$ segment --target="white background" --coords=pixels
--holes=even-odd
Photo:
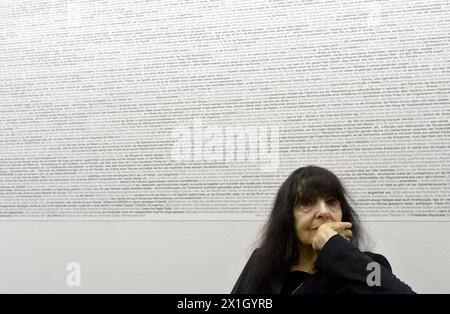
[[[90,221],[83,222],[71,221],[53,222],[1,221],[0,226],[0,249],[1,253],[0,284],[0,293],[226,293],[230,292],[251,251],[253,242],[262,223],[258,221],[156,221],[112,222]],[[367,226],[376,244],[374,251],[387,257],[396,275],[419,293],[450,293],[450,247],[448,243],[449,222],[370,222]],[[78,262],[81,266],[81,287],[68,287],[66,283],[66,265],[70,262]]]

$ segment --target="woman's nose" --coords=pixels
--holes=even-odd
[[[323,200],[321,200],[317,202],[317,217],[322,218],[329,218],[330,216],[330,212],[328,207],[325,201]]]

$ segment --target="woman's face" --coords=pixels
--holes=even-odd
[[[332,197],[326,198],[319,197],[314,200],[302,200],[294,209],[295,226],[298,238],[303,245],[311,245],[318,228],[321,225],[328,222],[340,222],[342,219],[342,212],[340,203],[336,198]]]

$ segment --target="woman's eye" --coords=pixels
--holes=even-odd
[[[303,206],[307,207],[312,205],[312,202],[309,200],[305,200],[307,201],[302,201],[301,200],[300,205]]]
[[[338,201],[335,199],[330,199],[329,201],[333,206],[336,205],[337,205]]]

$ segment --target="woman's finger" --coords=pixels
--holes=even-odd
[[[331,224],[331,227],[335,230],[340,233],[341,232],[352,227],[352,224],[349,222],[335,222]]]
[[[341,222],[342,226],[346,229],[348,229],[352,227],[352,223],[350,222]]]
[[[344,238],[350,241],[352,237],[352,231],[350,230],[344,230],[344,231],[340,233]]]

